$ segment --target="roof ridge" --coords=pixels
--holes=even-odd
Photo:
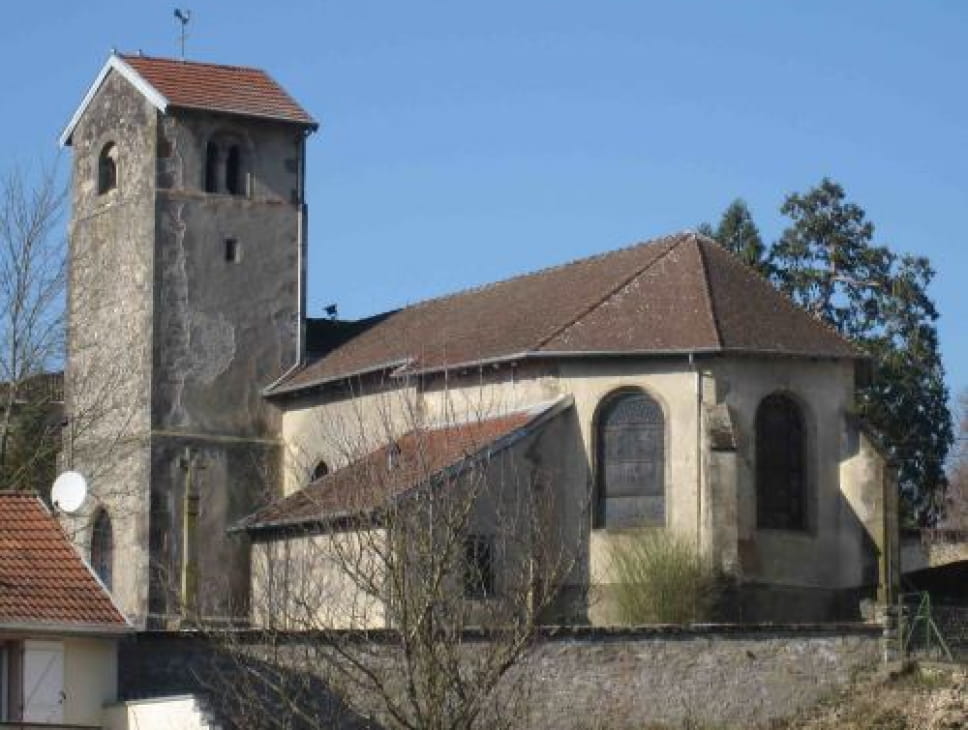
[[[703,246],[699,238],[700,233],[692,232],[692,240],[696,246],[697,251],[700,261],[700,268],[702,273],[703,289],[710,315],[717,344],[721,350],[724,344],[719,318],[712,294],[709,274],[708,263]]]
[[[531,350],[538,350],[559,334],[601,306],[623,288],[627,286],[688,239],[680,236],[679,240],[672,241],[666,250],[636,269],[632,275],[626,277],[600,297],[590,306],[567,322],[556,328],[548,335],[540,339],[532,346]],[[683,234],[676,234],[672,236],[666,237],[672,239]],[[651,246],[659,241],[653,241]]]
[[[174,64],[178,64],[243,71],[256,71],[272,78],[264,69],[257,67],[232,64],[224,64],[206,61],[200,61],[132,53],[119,53],[117,54],[123,61],[144,59],[145,60],[169,62]]]
[[[481,284],[434,297],[403,305],[387,311],[396,312],[408,310],[433,304],[453,298],[483,291],[518,280],[545,274],[572,266],[598,260],[629,251],[636,248],[657,245],[687,234],[686,230],[631,244],[617,249],[613,249],[552,265],[510,276],[506,278]]]

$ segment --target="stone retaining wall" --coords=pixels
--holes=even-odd
[[[585,730],[639,728],[655,722],[677,727],[687,723],[748,727],[781,717],[812,704],[849,682],[854,674],[877,665],[881,655],[881,628],[869,625],[753,626],[714,625],[691,627],[653,627],[623,630],[572,628],[545,631],[533,653],[508,676],[509,682],[525,689],[528,702],[518,716],[518,727]],[[214,673],[230,680],[239,665],[220,655],[218,638],[188,633],[141,632],[121,648],[120,689],[124,698],[191,692],[212,692]],[[234,633],[232,641],[258,651],[267,639],[251,632]],[[345,727],[380,727],[355,715],[344,714]],[[337,703],[316,690],[321,712],[333,713]],[[291,634],[284,638],[290,647],[313,640],[312,636]],[[468,634],[468,647],[483,639]]]

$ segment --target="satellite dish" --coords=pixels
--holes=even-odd
[[[75,471],[66,471],[58,476],[53,484],[51,492],[51,501],[56,508],[65,513],[73,514],[83,505],[87,492],[87,484],[85,478],[79,473]]]

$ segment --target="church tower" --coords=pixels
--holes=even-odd
[[[306,249],[305,140],[318,125],[283,89],[261,70],[137,56],[111,55],[60,138],[73,149],[71,197],[68,361],[66,370],[67,432],[64,462],[87,476],[92,499],[68,527],[124,610],[139,625],[169,626],[245,615],[248,579],[247,546],[225,530],[277,489],[280,460],[278,416],[261,391],[298,362],[302,351]]]

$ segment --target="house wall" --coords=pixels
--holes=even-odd
[[[254,626],[285,630],[310,630],[324,628],[384,628],[386,624],[383,584],[384,562],[378,557],[386,548],[386,531],[376,529],[367,531],[277,537],[254,542],[252,546],[251,599],[251,619]],[[363,588],[369,582],[381,587],[376,596]]]
[[[101,726],[104,706],[117,701],[117,640],[107,639],[69,638],[64,641],[64,675],[65,679],[64,722],[68,724]]]

